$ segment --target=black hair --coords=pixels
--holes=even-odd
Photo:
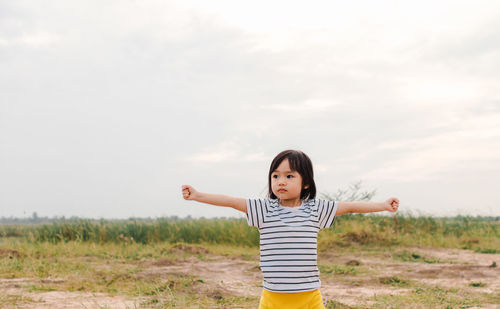
[[[272,173],[276,170],[283,160],[288,159],[290,167],[292,171],[297,171],[301,175],[302,179],[302,188],[300,196],[300,200],[314,199],[316,195],[316,188],[314,180],[314,176],[312,163],[310,159],[306,154],[301,151],[295,150],[286,150],[279,153],[273,160],[271,164],[268,176],[268,194],[269,198],[273,199],[277,199],[277,196],[272,192],[271,177]]]

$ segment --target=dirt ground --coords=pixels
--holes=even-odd
[[[404,251],[416,253],[431,259],[439,260],[443,263],[419,263],[397,262],[390,258],[391,254],[385,254],[385,258],[375,257],[362,257],[356,260],[375,273],[375,277],[380,279],[393,277],[424,284],[431,287],[437,286],[448,289],[455,288],[485,293],[500,294],[500,268],[490,266],[499,264],[500,255],[476,253],[468,250],[433,248],[411,248]],[[373,278],[362,280],[359,286],[336,282],[335,277],[323,281],[322,292],[329,298],[338,300],[344,304],[355,305],[360,304],[360,296],[366,296],[407,293],[410,289],[404,288],[382,286],[375,284]],[[496,305],[485,305],[480,308],[500,308],[500,304]],[[485,286],[477,287],[472,287],[471,283],[480,282]],[[337,263],[346,262],[345,257],[337,259]],[[370,303],[362,302],[362,304],[369,305]]]
[[[41,280],[26,278],[18,278],[14,279],[0,279],[0,294],[5,295],[12,300],[12,308],[52,308],[56,309],[63,308],[118,308],[116,309],[134,308],[136,301],[122,296],[111,296],[101,293],[69,292],[54,291],[42,292],[27,292],[24,287],[39,283],[54,282],[56,283],[62,279],[45,279]],[[25,304],[24,300],[30,300]]]
[[[404,286],[380,284],[386,278],[399,278],[406,281],[422,283],[431,286],[447,288],[454,287],[473,292],[490,293],[494,295],[500,295],[500,268],[494,266],[500,264],[500,254],[482,254],[466,250],[426,248],[412,248],[404,250],[438,261],[434,263],[401,261],[392,257],[390,253],[375,255],[364,255],[356,257],[331,253],[320,254],[318,260],[319,264],[338,265],[359,265],[364,271],[360,274],[343,274],[323,273],[321,277],[322,281],[322,294],[328,298],[352,306],[360,305],[369,306],[371,301],[365,300],[374,295],[380,295],[408,293],[410,289]],[[200,279],[204,283],[194,287],[204,293],[208,291],[218,291],[225,295],[259,297],[262,290],[261,285],[262,276],[256,260],[239,257],[226,257],[213,255],[204,259],[194,256],[178,260],[149,260],[141,261],[141,272],[134,274],[138,278],[177,276],[189,275]],[[101,293],[47,291],[31,291],[25,287],[42,282],[56,284],[64,279],[54,278],[37,279],[29,278],[17,278],[15,279],[0,279],[0,294],[13,300],[13,308],[138,308],[143,299],[126,296],[112,296]],[[500,304],[486,304],[480,308],[500,308]],[[30,302],[23,302],[23,299],[30,299]],[[473,283],[482,283],[474,287]]]

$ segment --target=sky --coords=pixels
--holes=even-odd
[[[267,174],[272,158],[283,149],[300,149],[313,160],[317,191],[331,194],[361,180],[363,189],[377,191],[373,201],[383,201],[392,196],[400,199],[400,211],[420,215],[500,215],[498,200],[500,177],[500,1],[272,1],[175,1],[141,0],[72,1],[0,0],[0,217],[59,216],[113,218],[177,216],[208,217],[244,217],[235,210],[182,200],[181,186],[188,183],[200,191],[250,198],[264,197],[267,190]]]

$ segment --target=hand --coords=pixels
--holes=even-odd
[[[392,212],[396,212],[398,209],[399,205],[399,201],[397,198],[393,197],[390,198],[384,202],[385,206],[385,210]]]
[[[198,193],[192,186],[188,185],[184,185],[182,186],[182,190],[183,198],[186,200],[194,200],[196,197]]]

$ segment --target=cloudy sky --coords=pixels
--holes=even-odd
[[[402,210],[429,215],[500,215],[498,198],[500,173],[500,2],[492,1],[260,1],[183,0],[179,1],[140,0],[72,1],[0,0],[0,216],[25,217],[36,211],[39,216],[75,216],[114,218],[172,216],[242,216],[234,210],[183,201],[180,189],[182,184],[191,184],[201,191],[260,198],[266,190],[268,166],[279,151],[290,148],[304,150],[313,160],[318,191],[328,194],[362,180],[364,189],[377,191],[374,201],[398,196]]]

